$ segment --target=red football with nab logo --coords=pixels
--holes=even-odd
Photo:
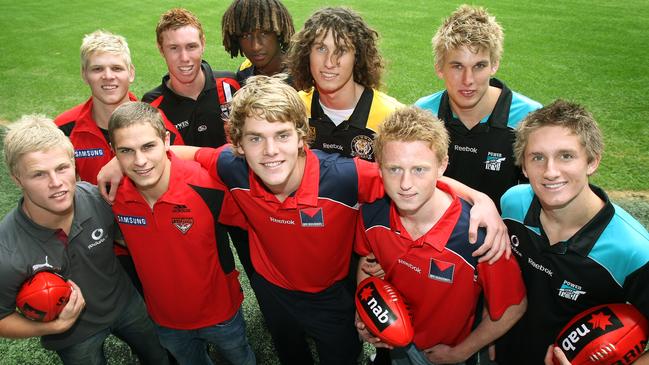
[[[34,275],[25,282],[21,287],[16,298],[16,305],[22,314],[26,317],[33,320],[44,322],[48,322],[56,319],[69,300],[72,290],[71,285],[63,278],[55,273],[44,271]]]
[[[383,342],[396,347],[402,347],[407,345],[413,340],[414,332],[407,307],[400,295],[393,286],[379,278],[374,277],[370,277],[363,280],[357,287],[355,298],[357,312],[369,331]]]
[[[649,325],[646,319],[633,305],[619,303],[596,306],[577,315],[566,325],[557,338],[555,345],[561,348],[570,362],[574,365],[623,365],[630,364],[642,354],[646,346],[649,333]]]

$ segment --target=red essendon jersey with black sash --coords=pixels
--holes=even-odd
[[[259,179],[249,168],[245,160],[233,154],[230,145],[217,150],[201,148],[194,158],[226,184],[247,221],[252,262],[257,272],[273,284],[286,289],[313,293],[324,290],[348,274],[359,204],[372,201],[383,195],[383,189],[376,165],[363,160],[346,158],[306,148],[306,164],[302,182],[296,192],[281,202],[267,190]],[[225,207],[222,217],[230,216]]]
[[[413,240],[402,224],[394,203],[387,197],[370,204],[363,205],[355,247],[356,252],[364,256],[373,253],[386,273],[385,280],[393,285],[401,294],[411,311],[415,333],[414,342],[419,349],[426,349],[438,344],[454,346],[462,342],[470,333],[475,319],[476,307],[480,293],[484,294],[490,316],[493,320],[498,320],[509,306],[519,304],[526,294],[518,264],[513,258],[509,260],[502,258],[493,264],[478,263],[478,257],[471,256],[483,243],[484,231],[480,231],[478,243],[469,244],[468,233],[470,205],[456,196],[447,185],[438,181],[437,187],[453,196],[453,202],[433,228],[420,238]]]
[[[170,153],[171,163],[171,174],[168,189],[151,208],[138,191],[130,179],[125,179],[118,192],[113,211],[130,251],[143,286],[146,305],[151,318],[161,326],[177,329],[194,329],[214,325],[232,317],[240,306],[243,298],[226,231],[217,230],[218,218],[225,192],[224,187],[214,179],[197,162],[180,160]]]
[[[161,85],[142,96],[142,101],[146,102],[157,108],[161,109],[181,134],[186,145],[205,147],[217,147],[226,143],[226,135],[223,122],[229,118],[230,104],[233,94],[240,88],[233,72],[219,71],[213,72],[207,61],[202,61],[201,67],[205,77],[205,84],[203,89],[196,100],[177,94],[166,85],[170,78],[168,74],[163,77]]]

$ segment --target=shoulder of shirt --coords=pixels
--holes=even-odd
[[[143,102],[150,103],[154,101],[156,99],[163,94],[163,85],[161,84],[155,88],[147,92],[142,96],[141,101]]]
[[[633,217],[626,211],[618,205],[614,204],[615,214],[605,230],[606,233],[612,234],[616,242],[625,242],[625,245],[636,245],[640,247],[649,255],[649,234],[642,224]]]
[[[539,102],[533,100],[526,96],[516,92],[512,91],[512,98],[508,122],[508,127],[513,129],[530,113],[543,107]]]
[[[430,95],[422,97],[417,100],[414,105],[423,109],[430,110],[434,115],[438,115],[437,114],[441,100],[442,95],[447,90],[442,90]]]
[[[391,111],[393,111],[398,108],[405,106],[395,98],[388,95],[382,92],[377,90],[373,90],[374,92],[374,99],[372,100],[376,101]]]
[[[529,184],[520,184],[512,187],[505,192],[501,198],[502,217],[517,220],[522,222],[534,196],[534,192]]]
[[[59,127],[61,127],[67,124],[76,122],[80,113],[87,101],[84,102],[73,107],[65,111],[60,114],[54,119],[54,123]]]
[[[240,65],[238,69],[238,71],[244,71],[244,70],[253,66],[252,62],[248,59],[246,58]]]
[[[106,201],[102,197],[97,186],[84,181],[79,181],[76,185],[76,190],[75,199],[79,198],[83,199],[87,202],[96,206],[100,207],[104,207],[110,210],[110,207]]]
[[[307,113],[310,118],[311,114],[311,105],[314,92],[314,88],[313,87],[308,90],[304,90],[298,91],[298,94],[302,100],[307,110]]]

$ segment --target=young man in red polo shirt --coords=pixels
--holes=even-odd
[[[309,128],[305,107],[296,91],[279,78],[256,76],[250,78],[233,100],[229,132],[233,145],[218,149],[186,147],[173,148],[181,158],[196,159],[229,189],[239,208],[223,207],[221,222],[229,224],[243,224],[232,217],[239,211],[243,212],[250,235],[251,256],[255,271],[251,283],[283,364],[308,364],[313,362],[306,340],[307,335],[314,339],[321,364],[356,364],[360,346],[354,324],[353,296],[343,279],[347,276],[359,204],[383,197],[383,187],[375,164],[359,159],[352,159],[309,149],[307,145]],[[491,248],[500,253],[503,245],[498,244]],[[484,199],[484,194],[473,192],[476,199]],[[496,207],[491,203],[491,214],[496,214]]]
[[[118,192],[113,211],[133,257],[138,274],[142,281],[147,309],[156,325],[161,344],[171,352],[180,364],[211,364],[206,347],[207,342],[215,344],[221,353],[233,364],[255,364],[255,357],[245,335],[245,323],[240,308],[243,297],[226,233],[216,226],[226,188],[214,179],[196,162],[178,160],[169,150],[169,135],[157,110],[148,104],[141,102],[130,102],[118,107],[110,118],[109,132],[116,158],[127,177]]]
[[[448,161],[447,151],[449,138],[443,124],[429,113],[415,107],[407,107],[395,111],[380,127],[374,144],[380,173],[387,196],[361,208],[355,247],[361,257],[361,266],[367,259],[367,255],[372,254],[385,271],[385,280],[389,282],[400,292],[411,311],[415,333],[413,344],[405,348],[395,348],[391,354],[392,364],[462,364],[479,350],[506,332],[523,314],[526,307],[525,290],[517,260],[502,257],[492,264],[480,262],[471,254],[483,243],[484,235],[480,234],[477,244],[470,244],[467,233],[471,205],[456,195],[452,188],[437,179],[443,175]],[[480,294],[485,296],[489,315],[473,330],[476,308]],[[356,320],[360,336],[378,346],[386,346],[370,335],[362,321]],[[364,271],[358,270],[359,281],[369,276]]]
[[[80,179],[96,185],[98,172],[114,156],[109,144],[108,133],[108,120],[113,111],[120,105],[137,98],[128,90],[135,77],[135,69],[131,61],[130,51],[125,38],[105,31],[98,30],[83,37],[80,50],[81,58],[81,76],[90,89],[92,95],[87,101],[72,108],[59,115],[53,122],[69,137],[74,147],[76,171]],[[132,261],[126,249],[120,245],[114,245],[114,251],[136,287],[141,293],[141,285],[135,273]],[[165,127],[170,133],[170,143],[175,144],[183,144],[183,140],[174,126],[165,119]]]

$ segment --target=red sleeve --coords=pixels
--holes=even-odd
[[[353,159],[356,165],[358,180],[358,199],[360,203],[370,203],[383,197],[384,193],[383,185],[379,173],[378,165],[376,163],[367,161],[357,157]]]
[[[219,222],[223,224],[240,227],[241,228],[247,230],[248,228],[246,219],[238,205],[237,205],[230,192],[226,190],[219,218]]]
[[[362,214],[358,214],[355,236],[354,241],[354,250],[358,255],[362,256],[366,256],[372,252],[365,230],[364,225]]]
[[[510,306],[519,304],[526,295],[526,291],[519,266],[516,259],[512,257],[508,260],[503,256],[493,264],[483,263],[478,263],[478,279],[482,287],[487,304],[488,311],[492,320],[498,320]]]
[[[199,163],[209,172],[211,176],[221,181],[220,177],[218,175],[218,168],[217,170],[218,159],[221,152],[225,146],[231,146],[227,144],[222,146],[217,149],[208,147],[201,148],[195,153],[194,157],[194,161]]]

